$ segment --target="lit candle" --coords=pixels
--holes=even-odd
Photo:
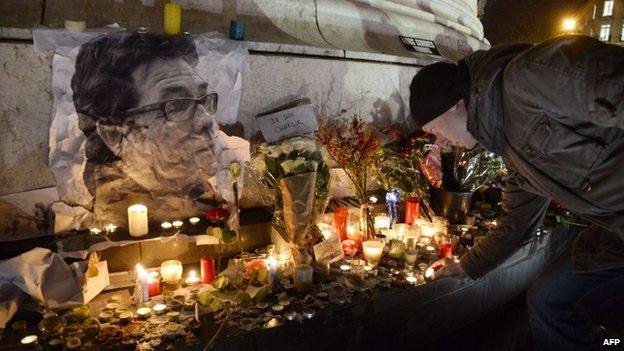
[[[188,274],[188,275],[185,281],[186,285],[191,286],[196,284],[199,283],[199,278],[194,270],[191,270]]]
[[[21,339],[21,343],[22,345],[31,346],[36,344],[38,340],[38,337],[35,335],[29,335]]]
[[[433,237],[436,233],[436,230],[432,224],[424,224],[420,226],[421,234],[423,236],[429,238]]]
[[[104,228],[107,234],[111,234],[115,232],[117,228],[117,226],[113,224],[107,224]]]
[[[312,289],[313,277],[313,268],[309,265],[299,265],[295,267],[294,278],[294,284],[297,291],[303,293],[308,291]]]
[[[164,10],[164,35],[169,36],[179,35],[181,32],[181,14],[182,16],[181,7],[179,4],[171,3],[166,3]]]
[[[147,280],[148,286],[149,297],[152,297],[160,294],[160,281],[158,272],[150,272],[149,271]]]
[[[374,267],[378,264],[381,258],[384,248],[384,244],[378,241],[366,241],[362,243],[363,247],[363,250],[365,258],[368,264]]]
[[[152,307],[154,308],[152,308],[155,314],[159,315],[163,314],[166,310],[167,306],[164,304],[157,304]]]
[[[183,222],[180,220],[176,220],[172,222],[172,226],[177,229],[179,229],[183,226]]]
[[[347,239],[352,240],[356,242],[359,240],[360,236],[359,232],[356,226],[351,224],[347,226],[346,231],[346,235]]]
[[[412,285],[416,283],[417,282],[417,278],[413,276],[407,276],[406,279],[407,282]]]
[[[374,227],[377,232],[383,229],[389,229],[391,220],[389,216],[383,215],[379,215],[381,216],[375,216],[374,219]]]
[[[141,264],[136,264],[137,280],[138,278],[137,284],[137,288],[140,289],[140,302],[145,302],[149,301],[149,293],[148,278],[148,274]]]
[[[161,223],[161,227],[164,229],[169,229],[173,227],[171,226],[173,226],[171,222],[166,222],[168,221]]]
[[[136,237],[140,237],[148,234],[148,210],[146,206],[142,204],[134,204],[127,208],[128,216],[129,232],[131,236]]]
[[[344,265],[340,265],[340,269],[344,272],[346,272],[350,270],[351,269],[349,265],[347,264],[342,264]]]
[[[181,279],[182,275],[182,265],[180,261],[176,260],[168,260],[161,263],[160,273],[163,280],[167,283],[176,283]]]
[[[148,307],[141,307],[137,309],[137,313],[138,317],[143,319],[147,318],[150,314],[151,313],[151,309]]]
[[[200,218],[196,217],[191,217],[189,220],[189,221],[192,225],[196,225],[200,222]]]
[[[417,250],[413,249],[409,249],[405,251],[405,260],[406,264],[410,269],[413,268],[417,260],[418,254]]]
[[[269,287],[269,291],[273,291],[273,290],[277,289],[279,282],[278,267],[278,263],[276,259],[272,256],[271,256],[266,260],[266,264],[269,270],[268,283]]]
[[[325,241],[331,240],[335,235],[334,228],[330,225],[323,223],[318,223],[317,226],[322,236]]]
[[[430,267],[426,269],[425,274],[425,279],[429,280],[433,280],[434,278],[434,272],[435,272],[433,268],[431,267]]]
[[[444,258],[452,258],[453,254],[452,245],[450,242],[443,242],[439,244],[440,254],[441,257]]]

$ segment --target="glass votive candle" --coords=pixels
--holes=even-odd
[[[350,270],[352,274],[359,276],[363,276],[366,270],[365,268],[367,265],[366,266],[366,261],[359,259],[354,259],[349,262]]]
[[[151,308],[147,307],[139,307],[136,312],[138,317],[142,319],[146,319],[151,313]]]
[[[313,286],[313,270],[312,266],[308,265],[296,265],[294,273],[294,281],[295,289],[299,292],[303,293],[311,290]]]
[[[182,275],[182,265],[180,261],[176,260],[168,260],[161,263],[160,273],[163,281],[170,284],[175,284],[181,279]]]
[[[156,315],[161,315],[166,311],[167,307],[165,304],[157,304],[153,306],[152,309]]]
[[[389,216],[385,215],[374,216],[374,228],[376,232],[377,232],[384,229],[389,229],[390,227],[391,219]]]
[[[377,266],[381,258],[385,244],[379,241],[375,241],[369,240],[371,241],[366,241],[362,243],[364,256],[369,265],[373,266],[373,267]]]
[[[391,239],[389,245],[388,256],[394,259],[398,260],[402,258],[405,252],[405,245],[403,241],[396,239]]]
[[[432,237],[436,234],[436,230],[433,224],[429,223],[428,223],[420,226],[420,231],[421,237],[431,238]]]
[[[188,286],[190,286],[198,284],[200,279],[199,277],[194,270],[191,270],[188,274],[187,278],[185,280],[185,284]]]
[[[408,269],[413,269],[416,263],[418,256],[418,251],[415,249],[409,249],[405,251],[405,262]]]

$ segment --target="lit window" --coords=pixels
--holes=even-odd
[[[599,40],[602,41],[606,42],[609,41],[610,37],[610,33],[611,25],[609,24],[604,24],[606,25],[601,25],[600,30]]]
[[[592,19],[595,19],[596,18],[597,6],[595,3],[593,7]]]
[[[610,16],[613,14],[614,0],[605,0],[604,5],[603,12],[603,16]]]

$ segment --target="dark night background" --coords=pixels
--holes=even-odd
[[[508,42],[539,42],[558,34],[563,20],[566,16],[571,16],[589,0],[488,0],[486,4],[482,18],[486,36],[492,45]]]

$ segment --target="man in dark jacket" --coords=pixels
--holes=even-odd
[[[509,174],[504,180],[503,211],[499,226],[460,259],[460,263],[447,259],[434,263],[436,279],[446,276],[478,278],[490,271],[515,252],[523,240],[533,234],[543,219],[551,199],[555,200],[592,223],[575,240],[570,253],[564,253],[533,282],[527,295],[531,327],[535,348],[549,350],[583,350],[596,347],[591,331],[589,311],[614,306],[624,300],[624,48],[606,44],[585,36],[567,36],[553,39],[537,45],[514,44],[497,46],[487,51],[478,51],[461,60],[459,64],[439,63],[423,68],[412,81],[410,102],[412,115],[419,127],[456,145],[471,147],[477,143],[504,158]]]

